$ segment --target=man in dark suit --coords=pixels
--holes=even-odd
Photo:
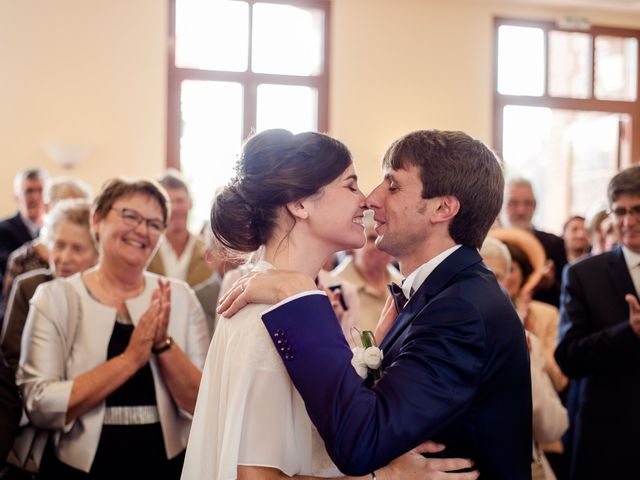
[[[611,251],[581,260],[564,270],[560,330],[561,340],[555,354],[558,364],[567,376],[580,381],[571,455],[571,479],[636,478],[640,475],[640,458],[637,447],[640,436],[640,415],[637,410],[640,403],[640,309],[637,299],[640,286],[640,167],[631,167],[614,176],[608,185],[608,197],[613,217],[622,242]]]
[[[361,475],[373,472],[429,437],[447,445],[446,455],[472,458],[483,479],[531,479],[532,427],[531,389],[527,347],[522,325],[506,294],[499,287],[493,274],[483,265],[478,250],[501,207],[504,181],[499,163],[485,145],[460,132],[418,131],[399,139],[387,151],[383,159],[384,181],[367,197],[367,206],[375,211],[377,246],[396,258],[406,279],[401,290],[408,301],[387,333],[382,346],[384,351],[383,376],[374,386],[366,386],[351,366],[352,356],[326,296],[313,291],[291,299],[264,314],[262,318],[334,462],[346,474]],[[280,300],[279,295],[266,294],[255,276],[239,296],[239,305],[256,293],[260,299]],[[277,284],[277,291],[293,295],[307,289],[304,279]]]
[[[548,260],[543,277],[534,294],[534,299],[557,306],[559,306],[560,290],[562,270],[567,263],[566,251],[563,239],[551,233],[535,229],[531,223],[536,209],[537,203],[531,183],[527,180],[522,178],[514,178],[507,183],[506,190],[504,208],[509,226],[520,228],[531,231],[542,244]]]
[[[44,208],[43,197],[43,185],[46,179],[46,173],[39,169],[27,169],[18,173],[14,179],[14,197],[18,206],[18,211],[14,216],[0,221],[0,276],[4,275],[7,261],[10,253],[36,236],[42,224],[42,217]]]
[[[12,217],[0,221],[0,285],[3,284],[5,271],[10,254],[19,247],[36,237],[42,224],[42,216],[44,211],[43,192],[43,186],[46,179],[46,171],[35,168],[21,170],[14,178],[13,186],[14,190],[14,197],[18,206],[18,212]],[[5,300],[0,290],[0,325],[2,325]]]

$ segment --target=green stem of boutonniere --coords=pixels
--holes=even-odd
[[[361,339],[363,348],[367,348],[373,346],[377,346],[376,344],[375,337],[372,331],[368,330],[364,330],[361,334]]]
[[[377,347],[375,337],[373,332],[369,330],[364,330],[361,334],[361,339],[362,345],[365,350],[370,347]],[[374,380],[379,380],[381,377],[381,371],[379,367],[375,369],[370,369],[370,371],[373,376]]]

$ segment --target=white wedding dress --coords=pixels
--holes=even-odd
[[[237,465],[274,467],[291,476],[298,474],[329,477],[342,475],[328,457],[322,441],[308,416],[302,399],[292,383],[281,359],[261,319],[261,314],[270,305],[248,305],[231,319],[220,318],[206,360],[186,452],[181,480],[229,480],[237,478]],[[259,262],[253,270],[272,268],[265,262]]]

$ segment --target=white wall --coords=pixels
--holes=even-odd
[[[159,173],[164,166],[166,111],[166,54],[167,9],[164,0],[0,0],[0,167],[3,175],[0,190],[0,215],[6,215],[16,210],[11,193],[11,179],[18,169],[35,165],[44,166],[52,176],[65,173],[48,158],[40,146],[45,143],[81,143],[93,147],[89,158],[71,173],[85,179],[97,190],[106,179],[116,174],[133,176]]]

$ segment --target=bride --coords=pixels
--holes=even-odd
[[[231,320],[221,318],[210,346],[202,377],[182,474],[182,480],[217,479],[279,479],[294,476],[305,478],[343,478],[326,453],[322,442],[306,412],[303,401],[293,385],[260,317],[269,305],[248,305]],[[216,196],[211,213],[211,224],[215,236],[225,247],[238,252],[254,252],[259,249],[263,256],[253,269],[260,270],[273,268],[299,271],[315,278],[327,257],[337,251],[362,247],[365,241],[363,219],[365,205],[348,149],[340,142],[324,134],[310,132],[294,135],[285,130],[268,130],[252,137],[244,145],[235,181]],[[466,468],[472,463],[461,459],[426,459],[418,453],[441,451],[443,446],[427,442],[374,473],[361,479],[419,478],[428,479],[441,478],[442,471]],[[447,479],[476,478],[476,474],[448,473]]]

